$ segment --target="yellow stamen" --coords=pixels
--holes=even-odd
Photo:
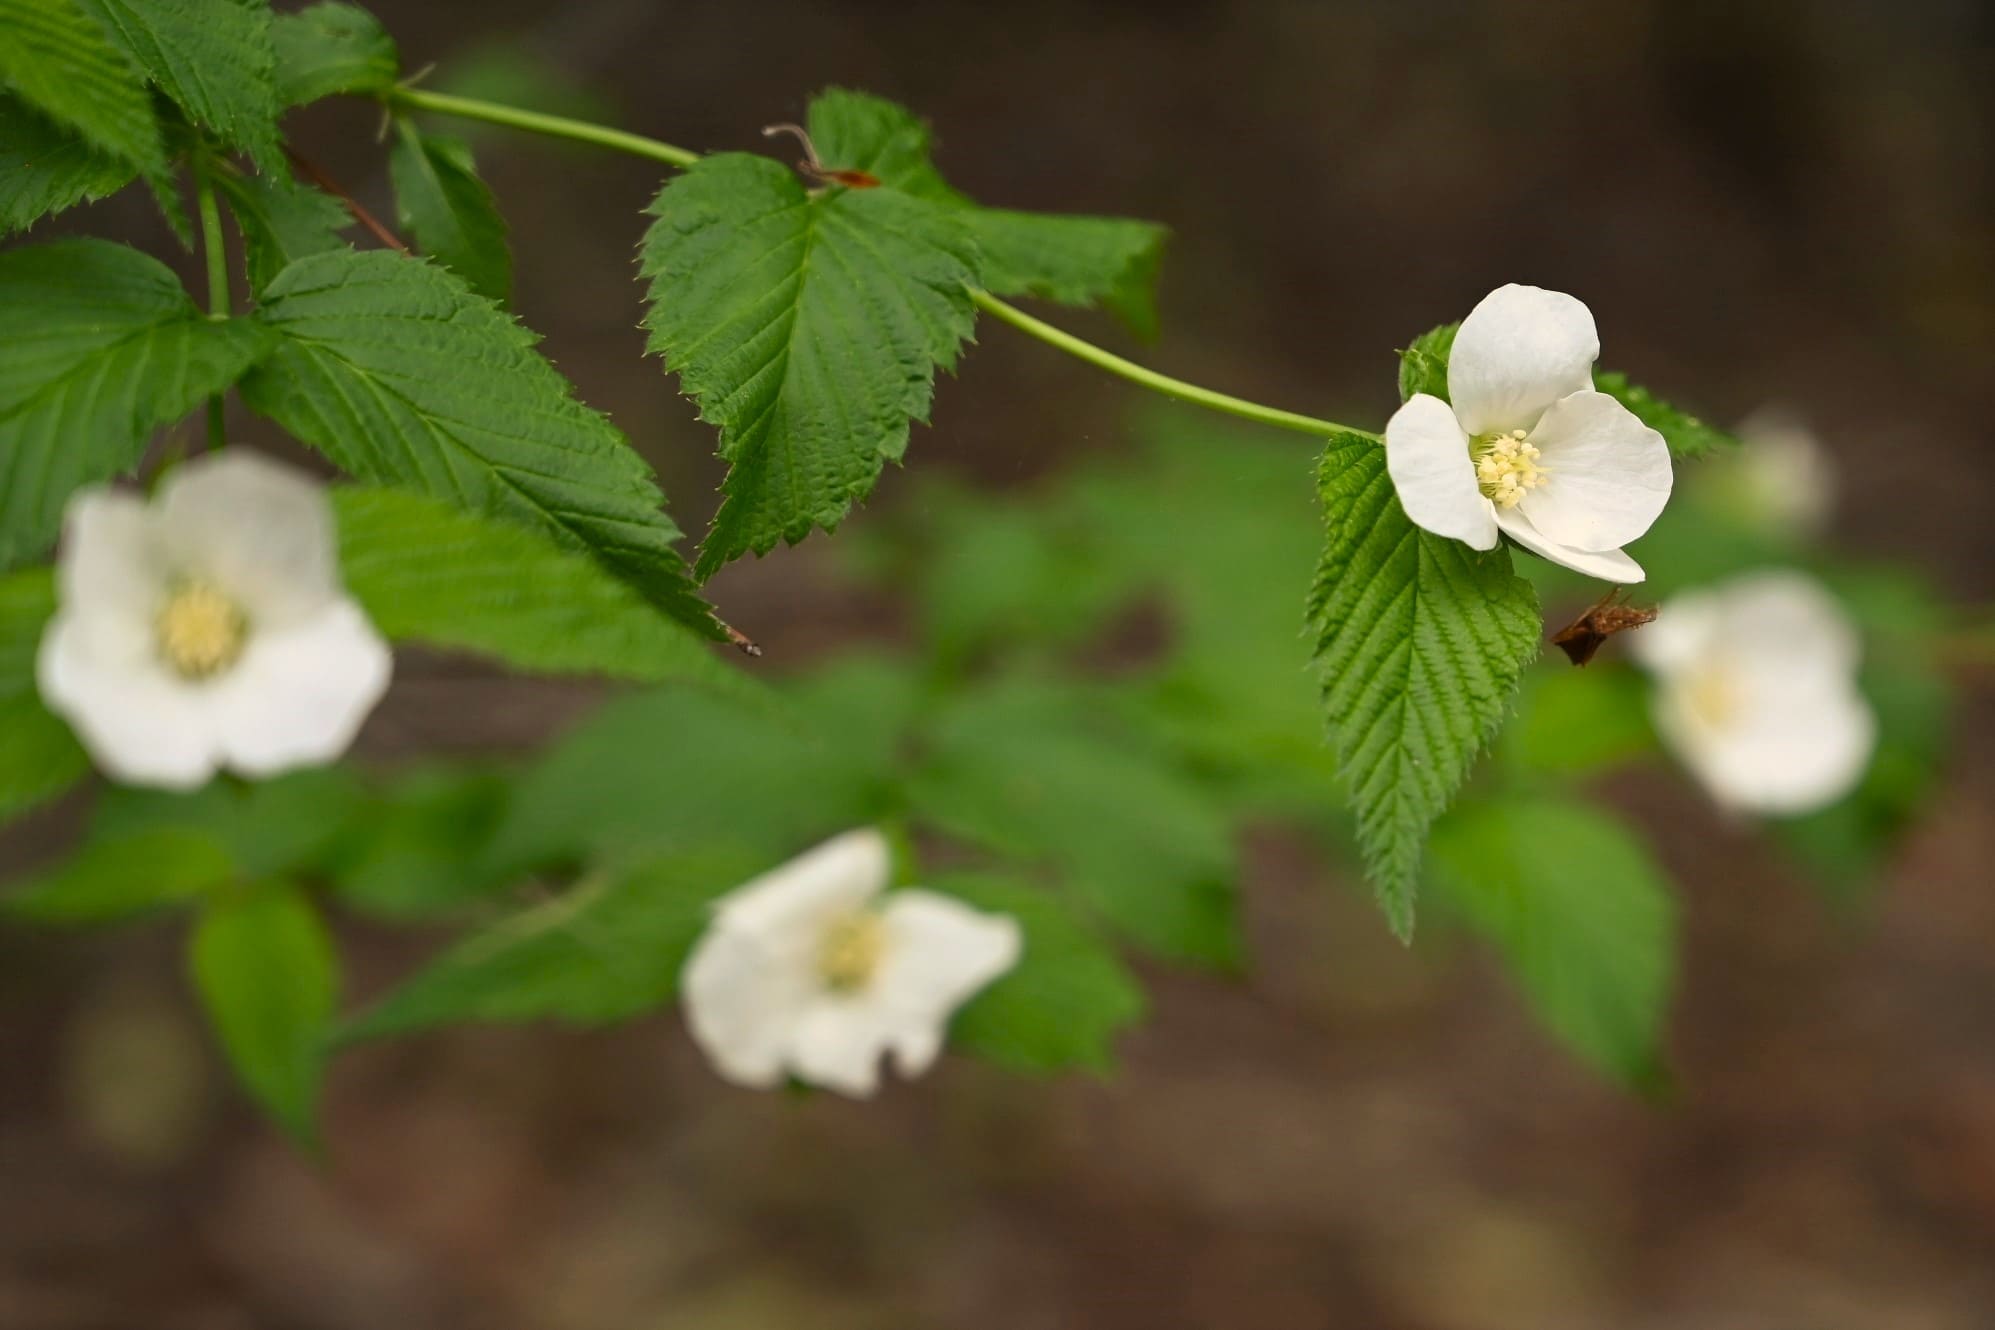
[[[883,955],[886,939],[883,919],[876,911],[864,910],[846,916],[832,924],[823,938],[818,957],[819,973],[825,984],[836,991],[851,992],[862,988],[871,981]]]
[[[1479,485],[1483,495],[1504,508],[1516,507],[1529,491],[1546,483],[1547,473],[1538,465],[1539,449],[1529,441],[1524,429],[1483,435],[1470,446]]]
[[[246,643],[247,620],[237,605],[209,583],[191,580],[174,591],[157,617],[155,625],[157,645],[162,658],[183,678],[196,681],[209,678],[234,664]]]
[[[1718,730],[1731,723],[1738,711],[1740,703],[1739,689],[1732,670],[1722,664],[1708,663],[1696,669],[1681,685],[1685,706],[1700,723]]]

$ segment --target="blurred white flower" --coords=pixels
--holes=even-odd
[[[690,1032],[723,1077],[738,1084],[768,1089],[792,1072],[801,1079],[852,1096],[869,1096],[877,1087],[881,1056],[890,1051],[900,1075],[912,1078],[926,1070],[938,1056],[949,1017],[961,1003],[1016,964],[1023,944],[1015,920],[980,912],[946,896],[914,888],[883,894],[891,870],[889,845],[877,830],[861,829],[843,834],[736,889],[716,904],[714,919],[687,962],[683,987]]]
[[[1813,537],[1825,528],[1832,512],[1837,488],[1834,465],[1815,434],[1791,414],[1776,408],[1763,408],[1741,424],[1737,432],[1743,446],[1713,470],[1713,480],[1752,524],[1789,539]]]
[[[48,707],[67,719],[102,770],[121,781],[183,789],[199,786],[223,766],[253,777],[330,761],[342,754],[388,685],[390,650],[339,582],[332,512],[318,483],[287,467],[238,449],[192,459],[171,474],[150,503],[135,493],[96,488],[77,492],[68,506],[58,567],[59,608],[41,640],[37,662],[38,687]]]
[[[1782,815],[1800,814],[1831,804],[1852,790],[1865,771],[1875,742],[1876,717],[1856,686],[1860,649],[1856,630],[1828,592],[1812,579],[1789,570],[1747,574],[1715,587],[1674,597],[1661,606],[1657,620],[1631,639],[1631,650],[1657,679],[1652,707],[1661,738],[1721,805],[1743,812]]]
[[[1612,397],[1594,390],[1590,371],[1600,346],[1588,307],[1569,295],[1513,283],[1486,296],[1460,325],[1448,362],[1449,403],[1428,394],[1415,394],[1396,411],[1384,431],[1388,470],[1407,515],[1418,527],[1481,549],[1494,548],[1501,533],[1557,564],[1615,583],[1640,582],[1644,571],[1619,548],[1645,533],[1668,501],[1674,477],[1665,441]]]

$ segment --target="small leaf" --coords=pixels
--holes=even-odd
[[[368,810],[344,835],[332,872],[332,884],[343,904],[369,915],[396,921],[434,917],[484,898],[513,880],[510,874],[492,869],[487,849],[502,820],[511,786],[504,776],[480,770],[430,769],[407,774],[370,802]]]
[[[309,1147],[317,1144],[317,1102],[339,982],[337,954],[321,918],[304,894],[284,884],[266,884],[209,906],[190,937],[190,973],[212,1024],[239,1079],[264,1108],[298,1141]]]
[[[297,259],[346,247],[339,233],[354,224],[352,218],[340,201],[285,174],[243,175],[224,170],[214,176],[243,237],[246,271],[252,291],[261,293],[284,267]]]
[[[505,1023],[549,1019],[577,1025],[598,1025],[627,1019],[667,1003],[676,994],[684,959],[708,923],[710,902],[755,874],[757,862],[738,853],[662,858],[637,865],[611,878],[592,881],[461,940],[347,1025],[342,1040],[363,1040],[404,1034],[446,1023]]]
[[[1654,1090],[1665,1082],[1659,1044],[1675,967],[1675,909],[1668,883],[1642,843],[1619,822],[1582,804],[1515,798],[1463,808],[1435,826],[1430,848],[1431,878],[1472,927],[1495,943],[1541,1019],[1581,1056],[1633,1088]]]
[[[510,299],[513,263],[507,242],[507,230],[490,190],[477,174],[470,150],[459,140],[421,134],[410,120],[397,119],[397,136],[389,160],[400,224],[419,250],[460,275],[475,292],[504,305]]]
[[[303,105],[337,93],[383,93],[392,88],[398,78],[399,60],[395,44],[373,16],[357,6],[324,0],[295,13],[276,15],[270,28],[275,55],[274,80],[278,99],[285,108]]]
[[[103,25],[111,40],[196,124],[211,130],[229,147],[249,154],[265,172],[282,169],[276,124],[280,109],[275,90],[269,5],[238,0],[76,0]]]
[[[734,557],[802,540],[813,527],[831,530],[874,484],[884,462],[902,457],[912,421],[927,419],[936,367],[951,368],[975,318],[968,291],[976,276],[975,246],[952,212],[887,189],[809,191],[791,170],[767,158],[724,153],[702,159],[664,187],[648,210],[656,217],[642,248],[641,271],[648,282],[650,344],[721,433],[720,454],[730,465],[722,505],[698,558],[703,579]]]
[[[1614,372],[1595,371],[1594,383],[1597,390],[1614,397],[1646,424],[1663,436],[1674,458],[1694,459],[1713,452],[1738,447],[1738,440],[1731,434],[1708,425],[1701,420],[1657,398],[1645,388],[1629,382],[1626,375]]]
[[[649,467],[608,420],[573,399],[568,383],[532,349],[534,336],[448,271],[393,253],[339,251],[293,262],[267,289],[258,320],[280,336],[273,354],[240,386],[245,401],[360,479],[396,485],[536,530],[569,548],[586,551],[680,621],[712,637],[722,635],[673,546],[680,534],[667,515]]]
[[[77,486],[104,482],[136,466],[153,429],[182,418],[211,394],[228,387],[271,344],[267,333],[245,320],[211,320],[198,311],[177,278],[158,262],[130,248],[97,240],[67,240],[0,253],[0,423],[0,567],[44,550],[54,541],[65,502]]]
[[[955,1017],[948,1036],[951,1045],[1020,1072],[1049,1072],[1078,1067],[1104,1072],[1114,1068],[1113,1038],[1142,1017],[1147,1003],[1139,983],[1108,947],[1084,928],[1059,901],[1044,890],[994,878],[954,875],[930,883],[928,888],[961,899],[978,908],[1012,917],[1020,925],[1025,943],[1018,964],[972,1000]]]
[[[741,692],[753,687],[746,676],[720,662],[703,636],[668,616],[596,562],[523,527],[479,517],[420,495],[385,489],[340,486],[333,491],[345,583],[381,632],[394,641],[474,652],[532,673],[597,675],[644,684],[687,680]]]
[[[0,898],[6,912],[48,924],[99,925],[114,923],[161,907],[194,901],[234,880],[238,869],[225,844],[208,830],[165,825],[143,828],[121,837],[92,841],[57,868],[38,875]]]
[[[93,839],[111,843],[156,830],[176,828],[199,831],[224,846],[243,877],[302,877],[320,872],[362,808],[363,791],[357,776],[346,768],[306,768],[249,784],[225,777],[187,793],[119,786],[107,790],[93,812],[90,827]]]
[[[48,711],[39,698],[34,664],[40,638],[56,606],[53,578],[48,568],[35,568],[0,577],[0,819],[8,818],[61,794],[89,773],[88,758],[65,724]]]
[[[1539,651],[1540,618],[1533,588],[1510,571],[1509,553],[1500,548],[1483,553],[1417,528],[1406,518],[1385,468],[1384,448],[1373,438],[1350,434],[1332,437],[1323,455],[1319,484],[1329,533],[1308,610],[1329,736],[1353,813],[1367,870],[1392,929],[1404,939],[1412,933],[1418,862],[1428,826],[1442,812],[1508,709],[1522,669]]]
[[[25,229],[41,218],[87,201],[105,198],[134,179],[137,170],[128,162],[107,154],[64,130],[17,99],[0,93],[0,236]]]
[[[1447,376],[1447,366],[1459,323],[1450,323],[1431,330],[1414,339],[1410,346],[1400,352],[1399,391],[1402,402],[1422,392],[1445,401],[1450,400]]]
[[[0,82],[48,118],[73,130],[96,149],[145,173],[160,173],[166,165],[159,126],[140,74],[96,22],[71,0],[0,0]]]

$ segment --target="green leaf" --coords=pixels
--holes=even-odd
[[[246,273],[252,290],[262,292],[282,269],[297,259],[346,247],[339,233],[354,224],[352,218],[340,201],[285,174],[242,175],[222,170],[214,175],[243,239]]]
[[[382,93],[392,88],[399,74],[399,60],[395,44],[371,14],[358,7],[324,0],[292,14],[278,14],[270,24],[275,57],[274,80],[278,101],[285,107],[300,106],[336,93]]]
[[[680,620],[713,637],[721,632],[692,586],[674,545],[680,534],[666,513],[649,467],[607,419],[575,401],[565,380],[532,349],[534,336],[450,273],[392,252],[340,252],[309,256],[292,264],[267,288],[259,319],[281,336],[273,354],[241,384],[245,401],[361,479],[400,486],[539,531],[567,547],[585,550]]]
[[[269,5],[238,0],[76,0],[87,11],[98,19],[113,42],[196,124],[211,130],[229,147],[249,154],[264,171],[282,170],[276,123],[280,108],[276,95]]]
[[[362,809],[363,791],[358,778],[346,768],[307,768],[249,784],[224,777],[187,793],[119,786],[108,789],[92,814],[91,833],[95,841],[116,842],[158,830],[176,828],[199,831],[223,846],[242,875],[250,878],[301,877],[321,871]]]
[[[0,235],[26,229],[41,217],[115,193],[135,177],[133,165],[92,147],[86,140],[72,135],[15,98],[0,93]]]
[[[1408,347],[1400,352],[1399,385],[1400,399],[1404,401],[1417,394],[1423,393],[1450,401],[1447,377],[1447,366],[1459,323],[1450,323],[1431,330],[1414,339]]]
[[[339,982],[338,960],[331,937],[310,901],[297,889],[281,884],[266,884],[210,906],[190,937],[189,965],[194,984],[238,1078],[257,1100],[298,1141],[312,1147],[317,1141],[316,1107]]]
[[[1108,948],[1046,891],[995,878],[955,875],[936,880],[929,888],[961,899],[977,908],[1009,916],[1019,923],[1025,940],[1018,965],[979,994],[954,1017],[949,1036],[951,1045],[1020,1072],[1049,1072],[1078,1067],[1104,1072],[1114,1067],[1113,1042],[1116,1035],[1142,1017],[1147,1003],[1136,979]]]
[[[873,740],[855,748],[835,740],[843,725],[813,713],[802,720],[708,692],[667,688],[606,704],[519,780],[507,822],[492,853],[500,867],[529,868],[596,860],[638,852],[679,852],[718,845],[747,847],[772,861],[853,826],[876,820],[891,809],[890,747]],[[863,689],[845,691],[872,715],[880,714]],[[829,690],[816,696],[821,705],[833,703]]]
[[[1716,451],[1736,448],[1739,442],[1732,434],[1712,427],[1700,419],[1657,398],[1645,388],[1629,382],[1625,374],[1597,370],[1593,376],[1596,389],[1615,398],[1646,424],[1663,436],[1673,457],[1680,459],[1695,459]]]
[[[381,632],[392,640],[469,651],[533,673],[598,675],[635,682],[689,681],[740,691],[752,688],[749,678],[718,660],[703,636],[662,612],[592,559],[525,528],[476,516],[424,496],[391,490],[340,486],[332,494],[339,525],[344,581]]]
[[[1234,896],[1236,866],[1228,826],[1217,808],[1167,757],[1114,723],[1094,697],[1080,690],[1009,684],[964,698],[933,724],[925,760],[911,783],[909,798],[915,817],[1002,855],[1053,868],[1064,885],[1128,938],[1167,957],[1224,967],[1238,963],[1240,946]]]
[[[397,118],[397,138],[390,152],[390,175],[394,187],[400,225],[419,249],[464,278],[474,291],[504,305],[510,298],[513,269],[506,228],[491,192],[477,174],[470,149],[457,139],[422,135],[407,118]]]
[[[1618,821],[1578,803],[1509,799],[1462,808],[1435,826],[1430,847],[1431,879],[1471,926],[1494,942],[1542,1020],[1585,1059],[1632,1087],[1657,1090],[1665,1079],[1658,1043],[1667,1012],[1675,962],[1675,909],[1668,883],[1642,843]]]
[[[193,901],[235,879],[238,869],[225,844],[208,830],[160,824],[112,839],[93,840],[60,866],[36,876],[0,898],[6,912],[53,925],[99,925],[113,923],[169,905]]]
[[[504,776],[480,770],[432,769],[409,773],[372,801],[366,813],[345,832],[332,871],[332,885],[343,903],[363,913],[391,920],[419,919],[446,913],[490,895],[513,880],[509,873],[493,870],[486,851],[502,820],[511,786]]]
[[[0,567],[50,546],[57,532],[64,504],[76,487],[106,481],[138,464],[152,429],[183,417],[207,397],[233,383],[270,343],[266,333],[247,321],[212,321],[199,312],[175,276],[157,261],[127,247],[96,240],[66,240],[0,254],[0,396]]]
[[[873,486],[884,462],[902,457],[912,419],[927,419],[935,367],[951,368],[975,318],[968,291],[976,276],[975,246],[951,212],[887,189],[808,191],[794,173],[769,158],[723,154],[702,159],[665,186],[648,209],[657,219],[646,235],[639,266],[649,282],[650,349],[662,354],[707,421],[721,428],[720,454],[730,465],[722,504],[698,558],[702,578],[749,550],[764,554],[780,540],[800,542],[814,526],[831,530]]]
[[[865,94],[832,87],[811,101],[808,128],[826,167],[865,170],[890,188],[958,209],[980,252],[979,283],[994,294],[1038,297],[1073,306],[1106,305],[1142,337],[1156,335],[1155,283],[1168,230],[1153,223],[1116,218],[1022,212],[980,207],[947,184],[932,164],[928,126],[901,106]]]
[[[79,133],[92,147],[143,172],[161,172],[166,164],[159,126],[140,75],[94,20],[70,0],[0,0],[0,82],[46,117]]]
[[[676,994],[683,960],[707,925],[710,903],[757,872],[756,861],[734,852],[658,859],[635,866],[614,877],[591,881],[458,942],[345,1027],[343,1041],[400,1035],[446,1023],[505,1023],[549,1019],[582,1026],[617,1022],[666,1004]]]
[[[66,725],[49,712],[41,702],[36,684],[35,659],[40,637],[55,608],[53,577],[47,568],[35,568],[0,577],[0,819],[9,818],[62,793],[89,773],[88,758]]]
[[[1478,551],[1419,529],[1406,518],[1386,470],[1384,449],[1375,438],[1349,434],[1332,437],[1322,458],[1320,484],[1328,535],[1308,611],[1330,740],[1358,827],[1358,837],[1368,874],[1394,932],[1410,937],[1419,858],[1428,825],[1444,810],[1483,744],[1493,735],[1511,702],[1522,668],[1538,654],[1541,627],[1535,594],[1528,583],[1512,574],[1507,550]]]

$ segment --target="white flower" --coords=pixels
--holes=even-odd
[[[1833,463],[1811,430],[1792,415],[1777,408],[1763,408],[1738,427],[1742,447],[1711,470],[1713,484],[1756,526],[1787,538],[1807,538],[1822,532],[1833,510],[1837,481]]]
[[[1661,738],[1721,805],[1743,812],[1791,815],[1830,805],[1855,787],[1868,763],[1875,739],[1875,716],[1856,686],[1860,649],[1855,629],[1829,594],[1809,577],[1790,571],[1750,573],[1708,590],[1681,594],[1662,605],[1656,620],[1631,639],[1634,655],[1657,679],[1652,709]]]
[[[335,759],[346,749],[389,681],[390,651],[338,580],[333,515],[320,487],[301,473],[254,454],[233,450],[192,459],[172,473],[149,504],[137,494],[98,488],[78,492],[68,506],[58,567],[59,609],[40,641],[37,683],[47,706],[68,720],[101,769],[122,782],[186,789],[201,785],[221,767],[256,777]]]
[[[1584,304],[1570,296],[1529,286],[1507,285],[1486,296],[1461,324],[1449,356],[1449,403],[1429,394],[1414,394],[1393,416],[1384,431],[1388,471],[1409,519],[1428,531],[1483,549],[1495,548],[1501,533],[1549,560],[1590,576],[1619,583],[1641,582],[1643,570],[1619,548],[1644,534],[1668,501],[1672,485],[1671,457],[1662,438],[1613,398],[1592,389],[1591,367],[1600,347],[1592,316]]]
[[[882,834],[863,828],[843,834],[738,888],[717,904],[713,921],[686,964],[683,987],[690,1032],[723,1077],[738,1084],[768,1089],[790,1074],[847,1095],[868,1096],[877,1088],[881,1055],[890,1051],[902,1076],[921,1075],[938,1056],[948,1018],[962,1002],[1016,964],[1022,947],[1016,921],[979,912],[949,897],[913,888],[881,895],[889,880],[890,851]]]

